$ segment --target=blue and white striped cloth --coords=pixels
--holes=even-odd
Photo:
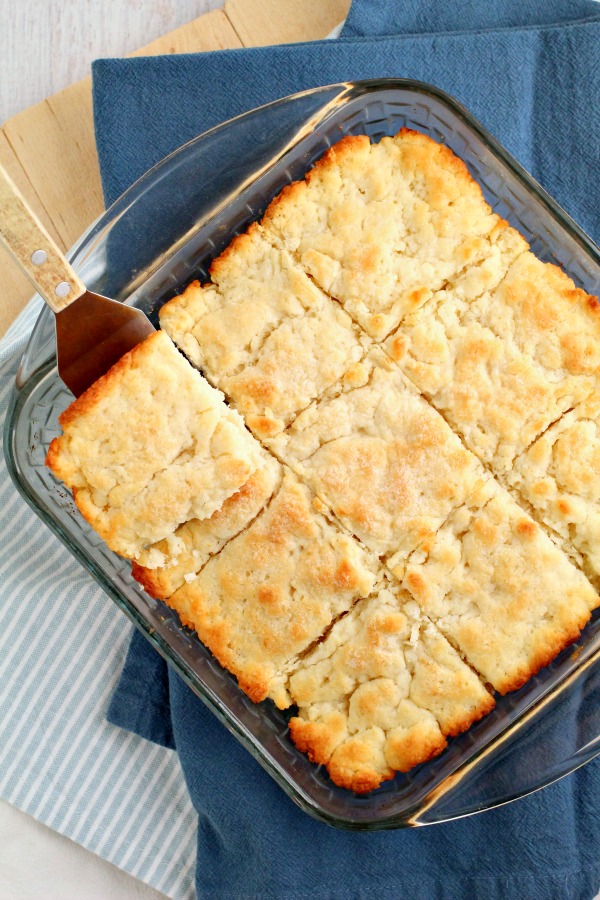
[[[0,796],[30,815],[176,900],[193,897],[197,818],[188,795],[177,754],[105,722],[106,707],[121,670],[133,626],[22,500],[11,482],[2,453],[0,469]],[[0,429],[4,427],[6,409],[20,358],[42,304],[36,297],[0,341]]]

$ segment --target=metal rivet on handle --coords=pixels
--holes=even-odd
[[[67,296],[71,290],[71,286],[68,282],[64,281],[56,285],[55,289],[55,293],[57,296],[62,298]]]
[[[41,265],[46,262],[48,257],[46,251],[40,249],[34,251],[31,256],[31,262],[36,265]]]

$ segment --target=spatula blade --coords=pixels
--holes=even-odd
[[[127,352],[156,330],[142,311],[86,290],[81,297],[56,314],[56,326],[58,369],[61,378],[74,395],[78,397],[120,359]]]

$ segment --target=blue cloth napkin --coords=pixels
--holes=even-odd
[[[436,84],[462,101],[597,241],[600,236],[600,206],[597,187],[600,144],[600,6],[590,0],[407,0],[403,3],[354,1],[341,38],[337,41],[147,59],[105,60],[94,63],[93,80],[96,134],[106,201],[111,202],[149,167],[185,141],[233,115],[298,90],[343,80],[382,77],[410,77]],[[142,637],[136,634],[108,714],[111,721],[157,742],[176,747],[199,818],[197,889],[200,898],[402,898],[427,900],[469,898],[536,900],[593,897],[600,885],[600,815],[600,766],[594,763],[565,780],[518,803],[472,818],[425,829],[367,834],[339,832],[314,821],[295,807],[258,765],[168,668]],[[519,765],[530,765],[533,778],[543,741],[537,729],[520,748]],[[565,735],[575,728],[575,707],[565,709]]]

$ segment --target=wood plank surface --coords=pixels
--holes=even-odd
[[[90,77],[86,78],[7,120],[0,132],[0,159],[60,245],[65,249],[72,245],[104,208],[94,139]],[[325,37],[346,15],[350,0],[229,0],[223,10],[214,10],[167,34],[131,54],[132,56],[198,52],[319,39]],[[2,335],[33,293],[27,281],[6,253],[0,247],[0,265],[4,282],[0,303],[0,335]]]
[[[189,23],[161,37],[129,55],[134,56],[190,53],[239,48],[243,46],[242,42],[224,11],[219,9],[201,16]]]
[[[39,201],[48,212],[64,246],[68,248],[103,209],[101,186],[94,141],[91,94],[89,80],[76,84],[11,118],[5,123],[3,131],[24,169]]]
[[[16,0],[0,0],[0,50],[2,54],[2,76],[0,80],[0,124],[12,116],[73,84],[89,75],[92,60],[102,57],[123,57],[201,16],[223,6],[224,0]]]
[[[323,39],[346,17],[350,4],[350,0],[304,0],[300,3],[296,0],[236,0],[228,0],[224,7],[225,12],[240,38],[245,46],[260,46]]]

